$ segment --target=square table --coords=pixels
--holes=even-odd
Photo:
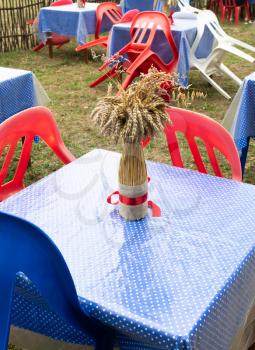
[[[190,67],[189,58],[190,49],[196,37],[197,31],[197,19],[186,19],[176,18],[171,26],[171,30],[177,47],[179,50],[179,57],[177,71],[180,77],[180,81],[184,86],[188,85],[188,75]],[[131,23],[125,23],[121,24],[117,24],[113,26],[109,37],[108,50],[108,55],[109,57],[113,55],[117,52],[130,41],[130,29]],[[152,49],[159,54],[162,59],[168,63],[171,58],[171,51],[164,35],[161,29],[159,28],[156,34],[154,41],[152,45]],[[199,58],[206,58],[211,52],[213,45],[214,39],[210,31],[206,27],[199,46],[195,55]]]
[[[0,210],[27,219],[42,228],[57,245],[64,257],[72,275],[83,310],[106,324],[115,328],[122,349],[169,349],[224,350],[228,349],[255,296],[255,214],[255,186],[153,162],[147,162],[148,174],[151,178],[148,197],[161,207],[162,216],[156,219],[149,214],[144,220],[128,222],[120,217],[117,209],[106,203],[106,198],[117,186],[119,154],[102,150],[94,150],[1,203]],[[12,316],[12,324],[71,342],[86,344],[89,340],[86,336],[65,325],[47,306],[28,280],[20,275],[16,290]]]
[[[38,28],[39,36],[45,43],[47,39],[47,33],[52,32],[57,33],[63,35],[76,37],[77,42],[80,44],[84,44],[86,41],[86,37],[90,34],[95,34],[96,22],[96,9],[99,4],[86,2],[85,8],[79,8],[76,2],[75,3],[68,5],[49,7],[45,7],[41,8],[39,13],[38,20]],[[112,25],[108,18],[104,17],[102,24],[102,32],[109,31]]]
[[[39,105],[47,105],[49,99],[45,91],[40,83],[32,72],[24,70],[10,68],[0,67],[0,123],[11,116],[25,109]]]
[[[255,72],[249,75],[244,79],[242,84],[239,89],[226,113],[223,122],[223,126],[228,130],[229,130],[234,139],[236,146],[240,153],[242,169],[243,175],[245,170],[245,165],[248,151],[250,139],[251,137],[255,137]]]

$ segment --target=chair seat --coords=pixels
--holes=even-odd
[[[56,34],[58,33],[53,33],[51,37],[52,44],[58,46],[56,45],[61,45],[69,42],[70,41],[70,37],[62,35]]]

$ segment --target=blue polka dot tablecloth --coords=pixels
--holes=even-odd
[[[78,8],[77,3],[69,5],[49,7],[45,7],[41,8],[38,18],[39,19],[38,28],[38,33],[40,38],[45,42],[47,38],[46,35],[47,32],[52,32],[57,33],[63,35],[71,36],[75,37],[78,43],[82,44],[86,42],[86,37],[90,34],[95,34],[96,22],[96,9],[99,4],[97,3],[91,3],[87,2],[84,8]],[[109,20],[104,16],[102,23],[102,32],[106,32],[111,28],[111,24]]]
[[[226,113],[223,122],[223,126],[229,130],[234,139],[236,145],[240,153],[248,146],[250,137],[255,137],[255,72],[245,78],[242,85],[239,89],[231,104]],[[243,167],[246,165],[242,163]],[[246,155],[244,161],[246,161]]]
[[[49,99],[46,93],[41,85],[32,72],[18,69],[0,67],[0,123],[15,114],[21,111],[34,106],[39,105],[47,105]]]
[[[148,174],[151,178],[148,197],[160,206],[162,214],[159,218],[152,217],[150,211],[146,219],[128,223],[119,216],[118,208],[107,204],[106,197],[117,188],[117,181],[119,154],[102,150],[94,150],[1,203],[0,210],[27,219],[40,227],[51,237],[62,253],[71,272],[83,310],[116,330],[117,338],[121,349],[227,350],[240,326],[255,296],[255,190],[254,186],[148,161]],[[12,324],[71,343],[86,344],[92,343],[89,338],[64,323],[49,307],[29,280],[20,273],[17,280],[12,316]]]

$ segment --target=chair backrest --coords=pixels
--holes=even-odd
[[[167,16],[163,13],[155,11],[144,11],[146,12],[141,12],[136,15],[132,22],[130,30],[131,40],[132,47],[140,49],[144,47],[151,46],[152,44],[157,30],[160,29],[162,30],[174,53],[178,58],[178,51],[175,44],[171,31],[170,22]]]
[[[101,336],[104,339],[105,345],[104,349],[111,349],[112,341],[111,332],[105,327],[95,320],[86,315],[82,310],[79,303],[75,287],[69,270],[60,252],[56,246],[44,232],[34,225],[26,221],[4,213],[0,213],[0,275],[1,287],[0,310],[0,350],[7,350],[10,324],[11,308],[16,276],[17,272],[22,272],[31,280],[52,309],[69,324],[92,337],[97,343],[102,344]]]
[[[234,0],[220,0],[220,1],[224,6],[229,8],[233,8],[237,6],[236,3],[236,1]]]
[[[204,163],[195,139],[200,139],[204,144],[213,170],[216,176],[223,177],[215,152],[215,148],[224,156],[229,163],[232,171],[232,179],[239,181],[242,179],[242,175],[239,155],[232,137],[224,127],[214,120],[204,115],[187,110],[173,107],[165,109],[172,123],[166,126],[165,131],[168,147],[173,165],[180,167],[184,167],[178,142],[176,135],[177,131],[183,133],[187,141],[195,163],[199,172],[208,173]]]
[[[71,0],[58,0],[54,1],[54,2],[49,5],[51,6],[60,6],[73,4],[73,1]]]
[[[119,23],[125,23],[132,22],[132,21],[134,18],[140,11],[136,9],[131,9],[133,10],[130,10],[124,14],[121,18]]]
[[[122,12],[120,8],[115,4],[117,3],[109,2],[104,2],[99,4],[96,10],[96,21],[95,38],[98,39],[100,35],[103,18],[105,16],[109,19],[112,24],[116,24],[120,22],[122,16]]]
[[[0,126],[0,161],[5,151],[6,151],[5,158],[0,169],[0,201],[6,198],[24,187],[24,177],[30,157],[31,152],[34,139],[35,136],[39,136],[66,165],[75,159],[75,158],[65,146],[62,139],[56,122],[51,112],[46,107],[35,107],[23,111],[5,120]],[[23,143],[19,161],[13,179],[6,183],[4,182],[8,173],[11,162],[14,156],[17,145],[21,139],[23,139]]]

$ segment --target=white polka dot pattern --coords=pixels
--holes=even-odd
[[[0,123],[2,122],[11,116],[21,111],[26,109],[37,105],[36,92],[34,86],[33,76],[32,72],[7,68],[0,67]]]
[[[42,228],[53,240],[62,252],[73,277],[82,309],[118,331],[118,339],[122,349],[174,349],[227,350],[255,295],[254,243],[255,209],[255,190],[253,186],[156,163],[148,162],[148,170],[151,181],[149,188],[149,197],[161,207],[162,215],[159,219],[149,215],[143,220],[127,223],[119,216],[117,208],[106,204],[106,196],[117,187],[118,154],[100,150],[95,150],[31,186],[0,204],[0,210],[25,218]],[[69,342],[86,343],[86,339],[70,328],[65,332],[64,324],[46,307],[36,293],[31,290],[28,298],[28,287],[20,281],[21,286],[15,300],[13,316],[14,324],[43,331],[47,335],[56,336]],[[28,310],[29,304],[38,309],[38,322]]]
[[[235,116],[236,122],[235,127],[233,132],[233,136],[236,143],[237,148],[240,150],[247,146],[247,138],[255,136],[255,72],[246,77],[244,81],[238,110],[236,112],[236,118]]]

